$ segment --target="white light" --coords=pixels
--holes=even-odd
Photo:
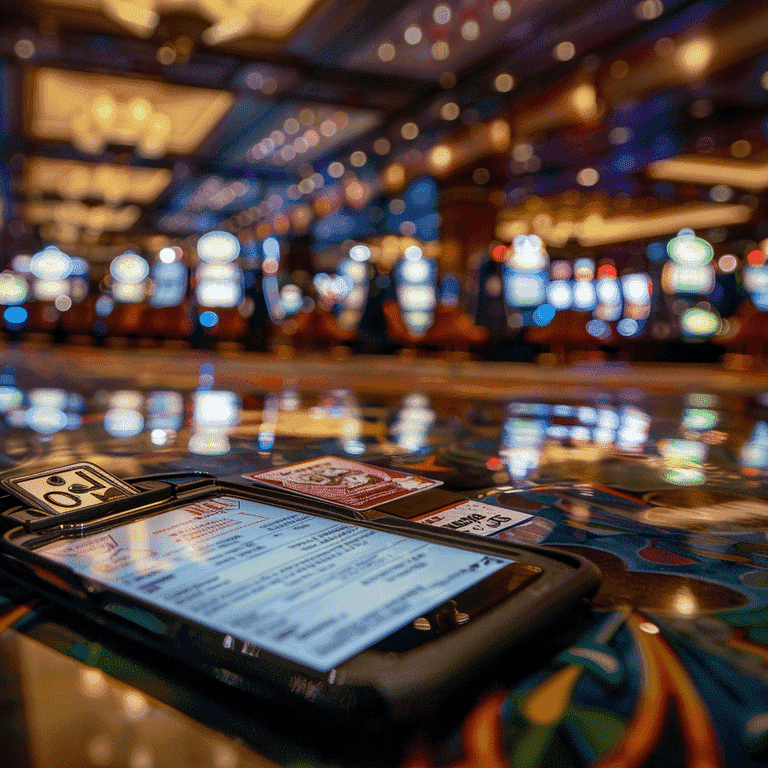
[[[413,245],[407,247],[404,252],[405,258],[409,261],[415,261],[421,259],[423,255],[422,249],[418,246]]]
[[[204,261],[211,263],[227,263],[236,259],[240,252],[240,243],[237,237],[228,232],[220,231],[213,231],[204,235],[198,240],[197,247],[198,256]]]
[[[160,261],[166,264],[174,263],[176,257],[175,251],[169,247],[165,247],[160,250],[159,255]]]
[[[547,287],[547,300],[554,308],[560,310],[569,308],[572,303],[572,292],[570,286],[567,281],[554,281]]]
[[[363,262],[369,260],[371,255],[370,247],[360,244],[352,247],[350,250],[349,254],[352,259],[357,262]]]
[[[58,248],[54,246],[49,246],[44,249],[33,256],[29,265],[30,272],[36,277],[41,279],[60,280],[69,276],[71,269],[71,259]]]
[[[201,427],[228,427],[233,426],[239,421],[239,401],[235,392],[210,390],[196,392],[193,396],[193,417],[195,424]]]
[[[132,284],[139,283],[147,278],[149,274],[149,266],[146,260],[137,254],[130,251],[128,251],[112,260],[110,267],[110,273],[115,280],[124,283]]]
[[[411,45],[415,45],[422,41],[423,34],[421,29],[417,24],[413,24],[406,28],[404,34],[404,38],[407,43]]]
[[[105,431],[113,437],[122,438],[128,438],[140,434],[144,426],[144,419],[141,413],[133,409],[121,408],[107,410],[104,417],[104,425]]]
[[[450,7],[444,4],[442,4],[435,7],[433,11],[433,18],[436,23],[442,25],[448,24],[450,22],[452,14]]]
[[[404,280],[409,283],[423,283],[429,276],[429,266],[426,261],[420,259],[419,261],[405,261],[402,263],[401,272]]]

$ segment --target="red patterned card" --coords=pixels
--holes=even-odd
[[[441,485],[440,481],[430,479],[388,468],[377,467],[333,456],[327,456],[297,463],[274,469],[243,475],[246,479],[292,491],[298,494],[324,500],[353,510],[364,510]]]

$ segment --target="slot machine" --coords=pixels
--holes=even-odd
[[[424,337],[434,323],[437,300],[437,263],[435,259],[424,257],[422,249],[418,246],[412,245],[405,249],[403,259],[398,262],[394,269],[396,299],[402,321],[410,335],[414,337]]]
[[[715,271],[712,263],[713,255],[713,248],[706,240],[695,236],[693,230],[683,228],[667,245],[667,252],[670,258],[665,264],[662,271],[662,287],[668,295],[675,298],[673,309],[679,317],[680,332],[684,341],[704,341],[714,336],[721,327],[721,321],[718,313],[706,299],[715,287]]]
[[[338,266],[338,275],[343,279],[345,291],[339,297],[334,313],[341,328],[351,331],[359,327],[367,301],[369,289],[369,268],[368,263],[371,253],[370,248],[360,243],[350,248],[349,257],[342,260]]]
[[[630,272],[622,275],[620,279],[621,291],[623,299],[623,311],[621,319],[617,321],[616,328],[619,334],[625,338],[636,337],[644,332],[650,313],[651,307],[652,285],[650,276],[643,272]]]
[[[144,333],[145,306],[150,268],[146,259],[132,251],[127,251],[112,260],[109,268],[111,279],[111,293],[114,305],[108,316],[109,335],[136,338]]]
[[[147,332],[158,339],[169,340],[184,340],[189,338],[193,331],[190,303],[188,296],[189,280],[189,269],[181,260],[183,253],[179,247],[165,247],[160,250],[157,260],[152,264],[150,276],[151,284],[147,303],[146,322]]]
[[[62,312],[70,308],[72,304],[69,278],[72,268],[72,259],[57,247],[51,244],[32,256],[29,265],[32,301],[28,305],[27,329],[31,331],[55,333]]]
[[[506,304],[513,311],[520,311],[522,327],[547,325],[554,318],[555,310],[547,302],[547,289],[549,285],[549,256],[540,237],[534,235],[517,235],[507,252],[504,267],[503,287]]]
[[[29,314],[23,305],[29,294],[29,286],[25,278],[10,270],[4,270],[0,275],[0,307],[4,307],[2,316],[5,329],[14,337],[24,328]]]
[[[247,319],[238,311],[244,298],[244,273],[237,261],[240,251],[240,243],[237,237],[225,231],[212,231],[200,237],[197,244],[197,253],[201,261],[195,269],[195,297],[198,308],[197,321],[204,335],[219,340],[236,341],[244,337],[247,331]]]

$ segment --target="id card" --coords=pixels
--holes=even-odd
[[[245,479],[291,491],[306,496],[323,500],[352,510],[366,510],[441,485],[441,481],[434,480],[388,468],[377,467],[337,457],[328,456],[293,464],[280,468],[243,475]]]
[[[415,522],[483,536],[492,535],[530,519],[533,515],[487,504],[472,500],[468,500],[461,503],[414,519]]]
[[[120,498],[137,494],[138,490],[93,464],[86,462],[82,462],[24,476],[3,480],[2,485],[15,496],[24,500],[34,507],[55,515],[78,509],[83,509]]]

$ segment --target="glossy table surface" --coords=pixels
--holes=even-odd
[[[536,648],[523,649],[496,671],[485,693],[460,702],[415,733],[376,747],[348,738],[325,739],[294,722],[276,721],[252,702],[226,696],[133,649],[95,636],[69,617],[0,580],[2,736],[15,765],[55,766],[324,766],[345,765],[468,766],[687,765],[761,765],[768,761],[768,379],[761,370],[740,373],[712,367],[601,365],[556,369],[438,360],[375,358],[277,360],[273,358],[111,349],[35,349],[3,347],[0,377],[0,478],[87,459],[124,478],[159,471],[202,470],[235,480],[244,473],[323,455],[337,455],[439,479],[445,487],[519,515],[520,523],[492,534],[513,542],[559,547],[583,555],[601,569],[604,583],[589,605]]]

